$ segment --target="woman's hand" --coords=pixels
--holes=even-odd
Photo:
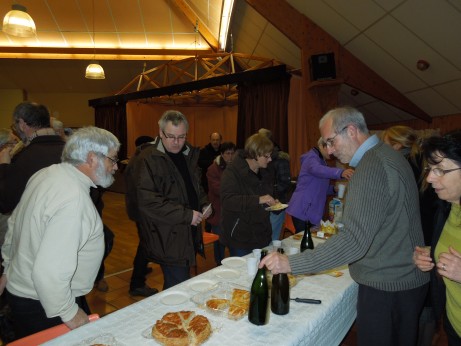
[[[434,266],[434,264],[431,257],[430,256],[430,248],[428,247],[422,247],[416,246],[415,249],[413,257],[414,262],[417,267],[422,271],[426,272],[431,270]]]
[[[439,259],[437,265],[437,272],[442,276],[454,281],[461,283],[461,254],[455,250],[452,246],[449,246],[449,253],[445,252],[440,254]]]
[[[278,204],[279,202],[278,200],[273,198],[273,197],[269,195],[259,196],[259,204],[267,204],[268,206],[272,206]]]
[[[354,170],[349,168],[350,169],[346,169],[342,172],[341,177],[346,179],[349,180],[351,179],[354,173]]]

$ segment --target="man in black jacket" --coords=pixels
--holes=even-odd
[[[19,202],[26,185],[30,177],[39,170],[53,164],[61,162],[61,155],[65,142],[55,132],[50,125],[50,116],[46,107],[42,105],[30,102],[24,102],[16,106],[13,114],[14,128],[15,132],[27,146],[11,158],[9,149],[0,151],[0,213],[11,213]]]
[[[222,136],[219,132],[215,132],[210,135],[210,142],[206,146],[201,149],[199,154],[198,165],[201,169],[201,182],[204,189],[205,193],[208,193],[208,183],[206,175],[208,167],[212,164],[215,158],[220,155],[220,147],[222,140]]]

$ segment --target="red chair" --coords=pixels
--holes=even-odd
[[[207,232],[202,232],[202,234],[204,246],[211,244],[219,240],[219,235],[213,233]],[[198,275],[198,269],[196,264],[194,267],[194,271],[196,276]]]
[[[285,238],[285,234],[287,231],[291,233],[293,236],[296,232],[296,230],[293,224],[292,216],[286,213],[285,214],[285,220],[283,230],[283,238]]]
[[[34,346],[42,344],[50,340],[67,333],[71,330],[65,324],[61,324],[50,328],[36,333],[17,340],[8,344],[8,346]],[[93,314],[89,316],[90,322],[99,319],[99,314]]]

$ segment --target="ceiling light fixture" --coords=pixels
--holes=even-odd
[[[234,0],[224,0],[224,4],[223,5],[220,25],[219,34],[219,48],[223,51],[225,51],[227,40],[228,32],[230,24],[231,16],[233,8]]]
[[[420,59],[419,61],[418,59],[416,66],[418,70],[423,71],[427,70],[430,66],[430,63],[425,60]]]
[[[105,79],[105,74],[103,69],[101,65],[97,64],[99,63],[95,61],[94,62],[96,53],[95,38],[95,15],[94,4],[94,0],[93,1],[93,44],[94,50],[93,61],[88,65],[86,69],[85,78],[90,79]]]
[[[4,18],[3,22],[3,26],[2,30],[7,34],[12,36],[23,37],[31,37],[36,35],[36,27],[34,22],[32,18],[26,11],[26,7],[18,4],[12,4],[12,10],[7,13]]]

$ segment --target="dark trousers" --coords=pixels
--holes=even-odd
[[[114,233],[105,225],[103,225],[104,238],[105,246],[103,258],[97,275],[95,279],[95,283],[96,283],[104,278],[105,269],[104,262],[105,260],[109,255],[112,249],[114,240]]]
[[[189,279],[190,277],[190,267],[182,267],[178,266],[168,265],[161,264],[160,266],[163,272],[164,280],[163,290],[165,290]]]
[[[145,254],[144,250],[141,246],[141,241],[139,241],[135,257],[133,263],[133,270],[130,282],[130,291],[135,289],[144,287],[146,279],[148,262],[149,262]],[[139,239],[141,239],[140,228],[139,224],[137,222],[137,226]]]
[[[39,300],[30,299],[16,296],[8,292],[7,293],[7,300],[10,307],[13,319],[13,323],[15,332],[15,337],[18,339],[52,327],[63,323],[60,317],[48,318]],[[90,310],[88,305],[84,296],[75,298],[77,304],[85,313],[90,314]]]
[[[292,215],[293,226],[295,227],[296,233],[303,232],[304,232],[306,226],[306,222],[305,221],[300,219],[293,216]]]
[[[446,311],[444,317],[443,321],[443,325],[445,332],[447,336],[448,346],[457,346],[461,345],[461,338],[456,332],[450,322],[447,316]]]
[[[418,331],[419,317],[423,307],[429,285],[427,284],[420,287],[409,290],[393,292],[379,290],[365,285],[359,285],[356,322],[357,326],[357,344],[360,346],[377,346],[381,345],[386,346],[402,346],[415,345],[417,341]]]
[[[213,243],[214,249],[214,258],[217,265],[217,266],[221,265],[221,261],[225,258],[225,245],[224,245],[218,240]],[[220,226],[212,226],[211,230],[213,234],[221,235],[221,230]]]
[[[141,288],[145,286],[147,271],[148,261],[140,244],[138,244],[137,251],[133,263],[133,270],[130,283],[130,290],[133,290],[137,288]]]

